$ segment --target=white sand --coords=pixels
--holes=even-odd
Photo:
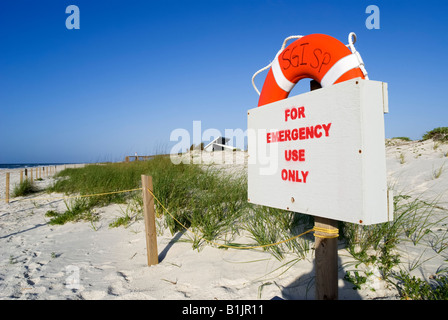
[[[52,197],[56,199],[4,202],[0,202],[0,299],[205,299],[209,300],[272,299],[314,299],[313,254],[295,264],[289,269],[278,268],[297,257],[290,255],[280,262],[269,253],[253,250],[224,250],[206,246],[201,251],[193,250],[190,242],[174,242],[188,237],[180,233],[173,236],[166,230],[162,230],[157,240],[161,263],[151,267],[147,266],[146,247],[143,221],[139,220],[127,228],[109,228],[109,223],[122,214],[126,206],[113,205],[95,210],[100,214],[100,221],[92,225],[87,222],[70,223],[60,226],[47,225],[49,218],[44,216],[48,210],[63,211],[65,207],[64,201],[56,198],[63,195],[41,193],[32,198]],[[430,201],[438,196],[440,212],[446,214],[448,209],[448,157],[442,157],[448,150],[448,145],[441,145],[434,151],[434,141],[414,142],[387,148],[387,161],[388,173],[396,194],[401,192]],[[361,290],[352,290],[353,285],[343,280],[346,270],[353,270],[353,258],[340,246],[339,299],[397,299],[397,292],[376,276],[369,277],[369,284]],[[444,262],[443,255],[437,255],[428,247],[415,247],[411,244],[402,247],[402,268],[409,267],[422,252],[429,259],[413,272],[421,276],[427,277],[435,273]],[[4,198],[5,170],[0,170],[0,198]],[[446,169],[437,180],[432,175],[434,170],[446,163]],[[19,178],[18,170],[8,170],[11,174],[11,184],[17,183]],[[227,153],[231,157],[246,158],[245,152]],[[50,178],[36,183],[43,187],[52,183]],[[235,170],[235,165],[222,165],[227,171]],[[400,163],[400,151],[405,155],[405,163]],[[241,160],[236,168],[243,169],[245,164]],[[446,225],[440,227],[446,229]]]

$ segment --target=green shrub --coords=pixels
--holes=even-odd
[[[444,142],[448,141],[448,127],[439,127],[429,131],[423,135],[423,140],[425,140],[432,139],[436,141],[440,141]]]
[[[412,277],[408,274],[401,271],[397,278],[400,281],[396,284],[402,299],[423,300],[448,300],[448,277],[446,274],[432,277],[429,282],[414,276]]]

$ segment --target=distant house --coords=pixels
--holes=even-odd
[[[212,141],[207,145],[204,148],[205,151],[210,151],[208,152],[215,151],[220,151],[227,150],[232,151],[236,150],[236,148],[227,144],[227,143],[231,139],[223,137],[218,137]]]

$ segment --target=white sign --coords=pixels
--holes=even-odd
[[[387,84],[383,82],[355,79],[248,110],[248,150],[249,154],[248,177],[248,194],[249,202],[335,220],[367,225],[390,221],[393,217],[392,195],[388,195],[386,169],[384,124],[384,112],[388,112],[387,91]]]

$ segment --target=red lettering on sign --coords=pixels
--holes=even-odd
[[[314,132],[313,127],[306,127],[306,133],[307,139],[310,138],[314,138]]]
[[[305,150],[303,149],[298,150],[294,149],[295,150],[285,150],[285,160],[288,161],[305,161]]]
[[[305,133],[306,133],[305,129],[306,129],[305,127],[301,127],[300,129],[299,127],[299,138],[300,140],[304,140],[306,136]]]
[[[324,124],[320,125],[320,124],[313,126],[296,128],[292,129],[288,129],[272,132],[267,133],[267,143],[291,141],[311,139],[317,138],[316,139],[323,137],[325,133],[325,137],[329,137],[330,133],[329,133],[332,123],[327,123],[329,124]]]
[[[294,129],[293,128],[291,137],[293,141],[297,140],[298,138],[298,129]]]
[[[291,139],[291,131],[289,130],[285,130],[285,141],[290,141]]]
[[[331,123],[329,123],[326,125],[324,124],[322,125],[325,131],[325,135],[328,137],[329,136],[329,132],[331,125]]]
[[[322,135],[323,134],[319,131],[317,131],[322,129],[322,126],[320,125],[316,125],[314,129],[314,134],[316,138],[320,138]]]
[[[303,178],[303,182],[306,183],[307,177],[309,173],[309,171],[304,171],[306,172],[302,171],[301,171]]]
[[[304,114],[305,108],[303,105],[302,107],[298,108],[298,112],[299,118],[305,118],[305,112]]]
[[[279,131],[279,137],[278,137],[280,142],[283,142],[284,140],[284,130],[280,130],[282,131]]]
[[[284,169],[281,171],[281,175],[282,179],[286,181],[288,176],[287,170],[285,169]]]
[[[301,161],[305,161],[305,149],[300,149],[299,151],[298,149],[299,155],[299,159],[297,160]]]
[[[285,122],[287,122],[289,117],[292,120],[298,119],[305,118],[305,108],[304,106],[296,108],[297,107],[292,107],[290,110],[289,108],[285,109]]]
[[[281,176],[282,180],[287,181],[302,183],[306,183],[307,181],[307,177],[309,173],[309,171],[289,170],[283,169],[281,172]]]

